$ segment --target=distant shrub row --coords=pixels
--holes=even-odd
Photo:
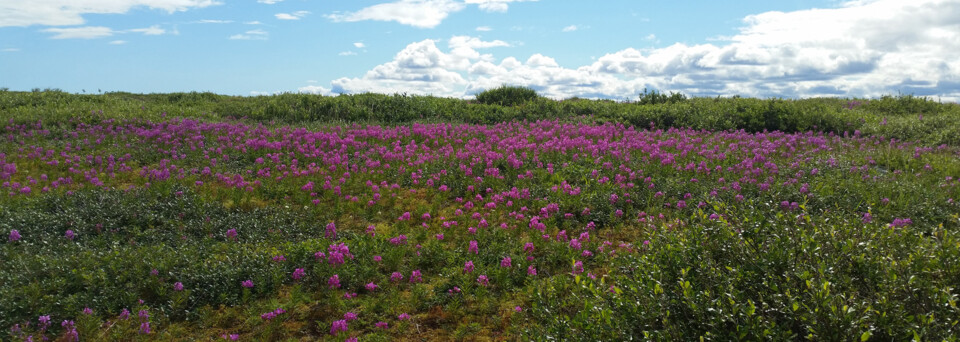
[[[479,93],[474,101],[449,98],[400,94],[386,95],[372,93],[332,96],[290,93],[267,96],[243,97],[201,93],[137,94],[118,92],[95,95],[72,94],[56,90],[21,92],[0,90],[0,117],[28,123],[40,116],[46,124],[109,119],[135,119],[162,120],[173,117],[186,117],[220,120],[228,118],[243,118],[262,122],[334,124],[350,123],[399,124],[413,122],[455,122],[485,124],[514,120],[566,119],[624,123],[646,128],[688,127],[697,129],[795,132],[811,130],[841,133],[859,131],[863,133],[936,145],[943,144],[960,145],[960,106],[911,95],[889,96],[871,100],[859,99],[817,98],[793,100],[789,99],[723,98],[689,98],[679,92],[667,94],[645,90],[635,102],[574,99],[557,101],[538,96],[534,89],[504,86]]]

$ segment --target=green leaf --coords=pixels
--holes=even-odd
[[[865,331],[860,337],[860,341],[863,342],[868,341],[869,339],[872,335],[870,331],[868,330],[869,331]]]

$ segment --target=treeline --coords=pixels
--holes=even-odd
[[[485,124],[515,120],[585,120],[601,122],[617,122],[645,128],[687,127],[697,129],[796,132],[800,131],[853,132],[921,142],[928,145],[946,144],[960,146],[960,105],[909,95],[887,96],[876,99],[811,98],[807,99],[763,99],[735,97],[708,98],[702,97],[689,98],[681,94],[645,91],[634,101],[589,100],[574,98],[559,101],[541,97],[529,88],[501,87],[478,94],[476,100],[400,94],[389,95],[372,93],[334,96],[288,93],[269,96],[232,96],[204,93],[137,94],[122,92],[111,92],[97,95],[73,94],[56,90],[38,90],[27,92],[0,90],[0,117],[18,123],[35,123],[39,118],[46,126],[109,119],[132,119],[163,120],[175,117],[201,118],[207,120],[243,119],[269,123],[290,124],[400,124],[414,122],[447,122]]]

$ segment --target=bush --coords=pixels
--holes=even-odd
[[[477,102],[484,104],[493,104],[505,106],[515,106],[539,98],[539,96],[534,89],[525,87],[509,86],[504,85],[497,88],[486,90],[476,95]]]
[[[643,105],[650,104],[670,104],[683,102],[687,100],[687,97],[681,93],[675,93],[671,91],[669,95],[655,90],[648,91],[645,87],[643,93],[639,94],[639,104]]]

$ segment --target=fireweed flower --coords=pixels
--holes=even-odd
[[[303,268],[298,268],[292,273],[291,277],[295,280],[300,280],[305,274],[305,272]]]
[[[522,310],[521,306],[516,306],[514,309],[514,311],[518,313],[522,312]]]
[[[907,218],[895,218],[892,223],[889,224],[889,227],[894,228],[905,227],[910,225],[913,223],[911,219]]]
[[[473,272],[474,268],[474,263],[471,261],[466,261],[464,265],[463,272],[465,273],[469,273]]]
[[[584,269],[583,270],[583,265],[582,261],[575,261],[575,262],[572,268],[572,274],[576,275],[579,274],[583,273]]]
[[[403,280],[404,276],[399,272],[393,272],[390,277],[391,281],[394,282],[398,282]]]
[[[336,239],[337,232],[336,231],[336,227],[334,222],[331,222],[326,225],[325,230],[325,237],[327,238],[331,238]]]
[[[75,327],[75,321],[63,320],[61,326],[64,330],[67,336],[67,340],[72,342],[79,341],[79,337]]]
[[[328,283],[329,288],[332,289],[340,288],[341,286],[339,276],[336,274],[329,278]]]
[[[410,315],[406,313],[400,313],[402,314],[398,315],[398,320],[404,321],[402,320],[408,320],[410,317]]]
[[[348,312],[344,314],[344,320],[349,321],[355,320],[359,318],[358,317],[356,313],[350,312]]]
[[[8,239],[11,242],[15,242],[21,239],[21,235],[20,235],[19,231],[14,229],[10,231]]]
[[[182,282],[176,282],[174,285],[174,290],[179,292],[184,290],[184,284],[183,286]]]
[[[411,274],[409,280],[412,283],[417,283],[422,282],[422,278],[421,271],[419,270],[413,270]]]
[[[369,291],[374,291],[379,287],[374,283],[372,282],[367,284],[366,283],[365,288]]]
[[[83,314],[86,315],[91,315],[93,314],[93,310],[91,308],[87,307],[85,307],[82,311]]]
[[[529,265],[527,270],[527,274],[532,276],[536,276],[537,274],[537,270],[533,265]]]
[[[534,243],[528,242],[524,244],[523,250],[527,253],[533,253],[535,249]]]
[[[142,322],[139,329],[139,333],[144,335],[149,334],[151,333],[150,322]]]
[[[71,230],[67,230],[65,233],[65,237],[69,240],[73,240],[76,236],[76,234]]]
[[[251,279],[250,281],[249,279],[241,282],[241,286],[245,288],[253,288],[254,286],[254,284]]]
[[[121,312],[118,318],[122,320],[126,320],[129,319],[130,313],[128,309],[124,308]]]
[[[330,334],[333,335],[337,335],[339,331],[347,332],[348,330],[347,321],[345,320],[337,320],[332,323],[331,326]]]
[[[238,236],[236,229],[230,229],[226,232],[226,236],[228,239],[235,240],[237,239],[237,234]]]
[[[512,264],[512,261],[510,257],[504,257],[501,261],[500,266],[503,268],[510,268]]]
[[[478,244],[476,240],[471,240],[469,243],[468,252],[476,254],[478,254]]]
[[[382,329],[388,329],[389,327],[388,323],[381,321],[375,324],[376,327]]]
[[[485,275],[481,275],[477,278],[477,282],[481,285],[487,287],[485,286],[489,286],[489,278]]]

